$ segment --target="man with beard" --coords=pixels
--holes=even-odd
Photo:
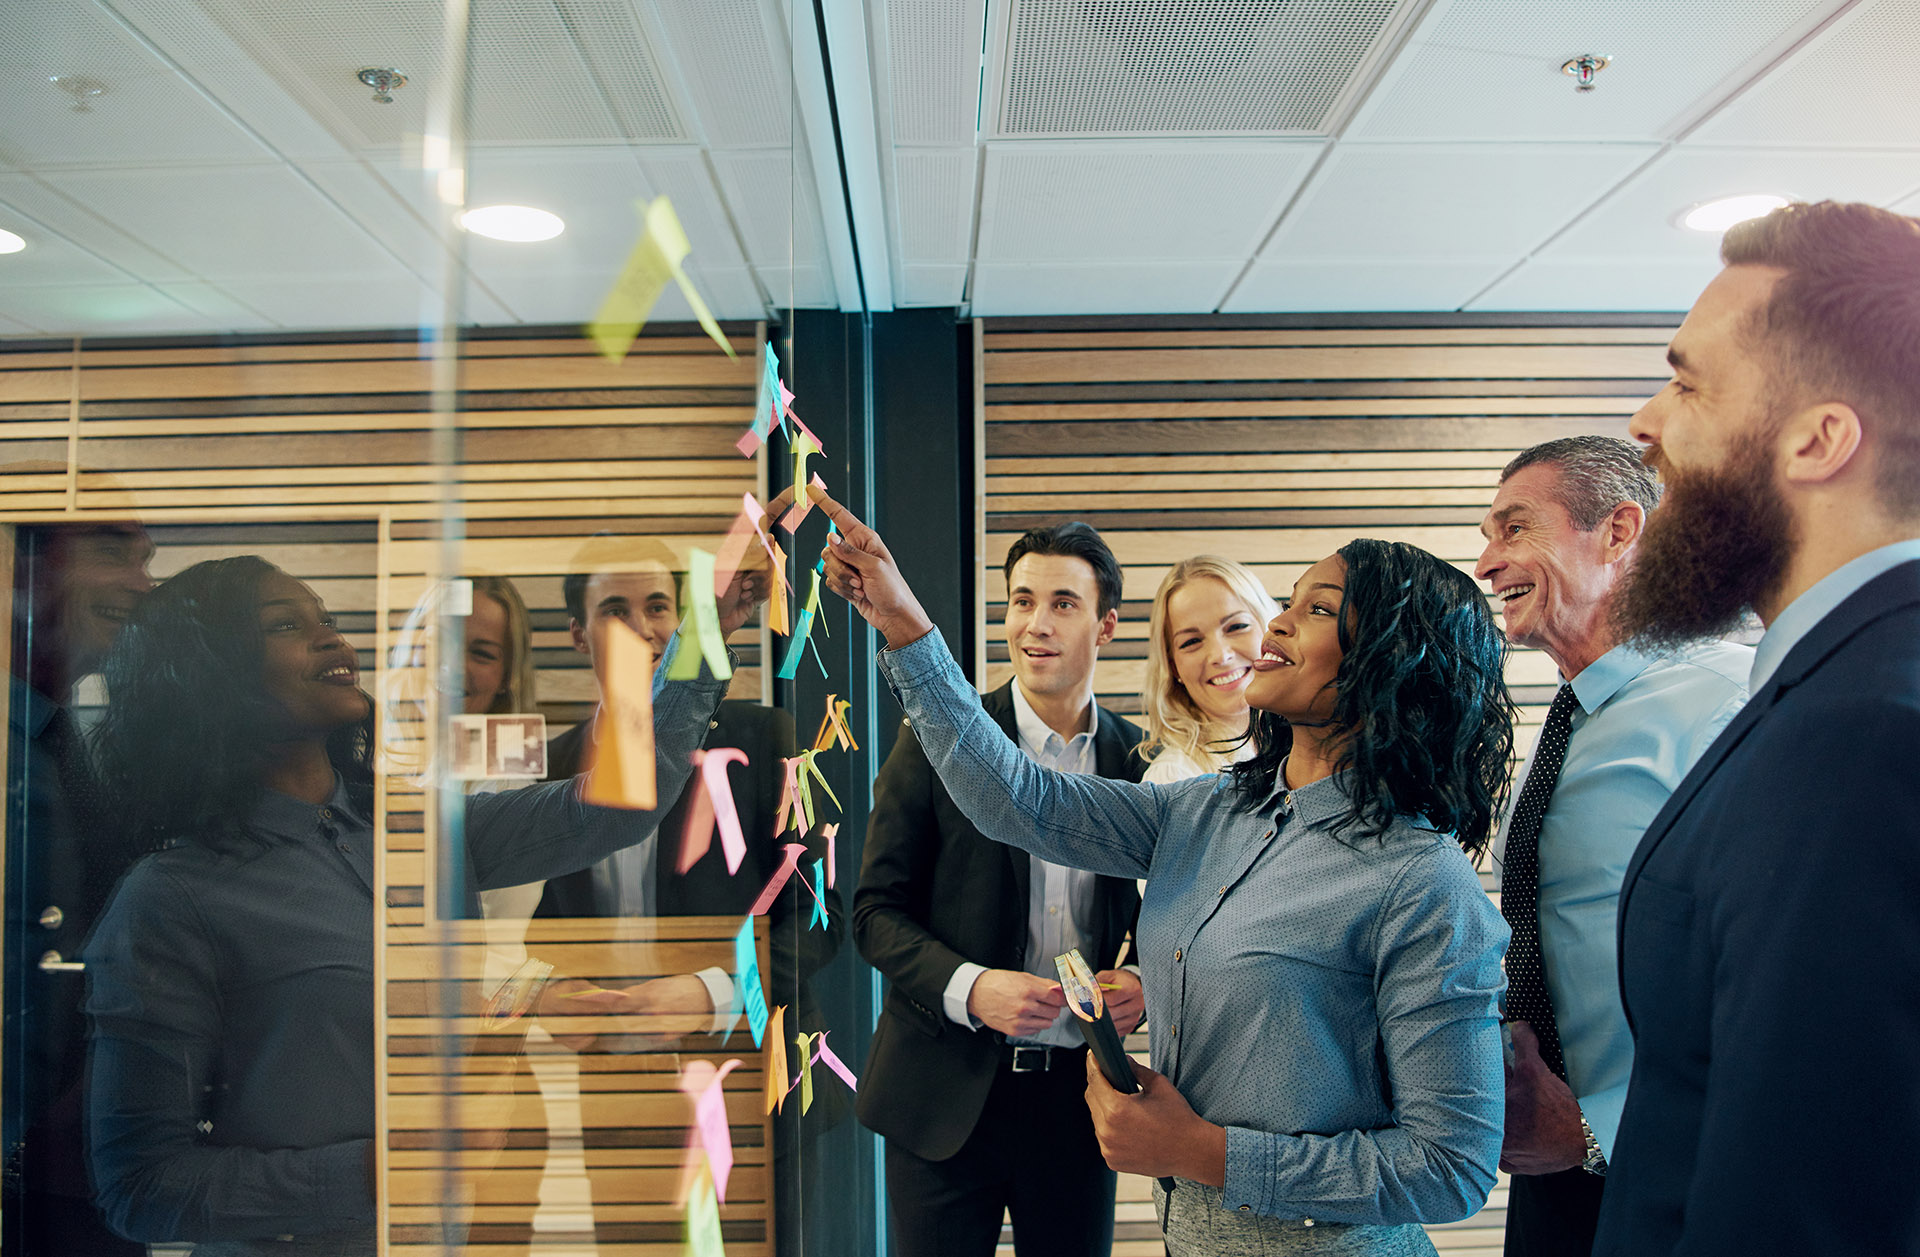
[[[1920,222],[1864,205],[1793,205],[1729,231],[1721,248],[1726,267],[1705,290],[1670,344],[1674,380],[1636,415],[1630,427],[1668,483],[1621,604],[1628,637],[1660,644],[1721,630],[1751,608],[1767,626],[1751,674],[1751,700],[1676,791],[1634,854],[1620,900],[1620,976],[1636,1054],[1595,1249],[1619,1257],[1685,1252],[1690,1255],[1920,1253],[1920,1081],[1912,1067],[1920,1033],[1920,621]]]
[[[1501,1163],[1512,1175],[1504,1240],[1508,1257],[1584,1257],[1589,1254],[1634,1052],[1617,993],[1615,938],[1617,897],[1628,862],[1646,828],[1688,770],[1744,704],[1753,650],[1717,640],[1655,655],[1620,642],[1610,614],[1660,493],[1634,444],[1604,435],[1553,440],[1522,452],[1503,469],[1498,493],[1481,527],[1488,541],[1475,570],[1501,604],[1507,635],[1514,644],[1544,650],[1563,679],[1493,850],[1502,880],[1501,910],[1512,926],[1506,1009],[1513,1051],[1506,1078],[1506,1121]]]

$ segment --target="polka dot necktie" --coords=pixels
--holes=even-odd
[[[1538,842],[1543,820],[1561,769],[1571,733],[1571,715],[1578,701],[1571,686],[1563,684],[1555,695],[1509,826],[1504,853],[1500,908],[1513,934],[1505,959],[1508,979],[1507,1018],[1528,1021],[1538,1038],[1542,1058],[1558,1077],[1565,1078],[1564,1059],[1551,999],[1546,983],[1540,942],[1538,904],[1539,880]]]

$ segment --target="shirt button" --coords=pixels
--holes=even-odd
[[[1174,955],[1174,959],[1178,962],[1183,959],[1183,949],[1176,948]]]
[[[56,905],[50,905],[39,915],[38,922],[43,928],[50,930],[58,929],[63,923],[64,915],[61,909]]]
[[[1243,1204],[1239,1206],[1239,1210],[1243,1212],[1247,1212],[1251,1210],[1251,1206],[1248,1204]]]
[[[1178,1033],[1178,1027],[1177,1024],[1170,1026],[1170,1033],[1172,1037],[1177,1037]]]
[[[1222,896],[1227,892],[1228,888],[1226,885],[1222,885],[1219,889],[1218,894]]]
[[[1308,1227],[1312,1227],[1316,1225],[1315,1220],[1309,1217],[1303,1219],[1303,1226]]]
[[[322,807],[319,814],[322,820],[331,821],[334,817],[333,810],[329,807]]]

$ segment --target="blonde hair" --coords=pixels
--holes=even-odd
[[[507,624],[505,684],[486,711],[490,714],[534,713],[537,709],[534,670],[531,649],[531,627],[529,613],[517,588],[510,579],[498,576],[476,576],[471,578],[473,597],[491,597],[504,608]]]
[[[1147,721],[1146,734],[1137,751],[1148,763],[1171,747],[1202,765],[1215,758],[1206,745],[1235,735],[1210,721],[1189,696],[1173,665],[1167,635],[1167,605],[1175,592],[1197,579],[1212,579],[1222,583],[1263,626],[1278,614],[1278,606],[1247,566],[1215,555],[1197,555],[1176,563],[1162,580],[1152,604],[1142,706]]]

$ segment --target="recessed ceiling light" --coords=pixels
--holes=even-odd
[[[0,254],[8,254],[20,252],[26,248],[26,240],[15,233],[0,228]]]
[[[494,205],[467,210],[459,216],[459,223],[467,231],[492,239],[510,242],[537,242],[554,238],[564,231],[564,221],[553,213],[532,207],[513,205]]]
[[[1746,194],[1720,198],[1700,204],[1686,211],[1681,219],[1681,224],[1689,229],[1711,233],[1724,232],[1738,223],[1763,216],[1772,211],[1790,203],[1787,197],[1774,194]]]

